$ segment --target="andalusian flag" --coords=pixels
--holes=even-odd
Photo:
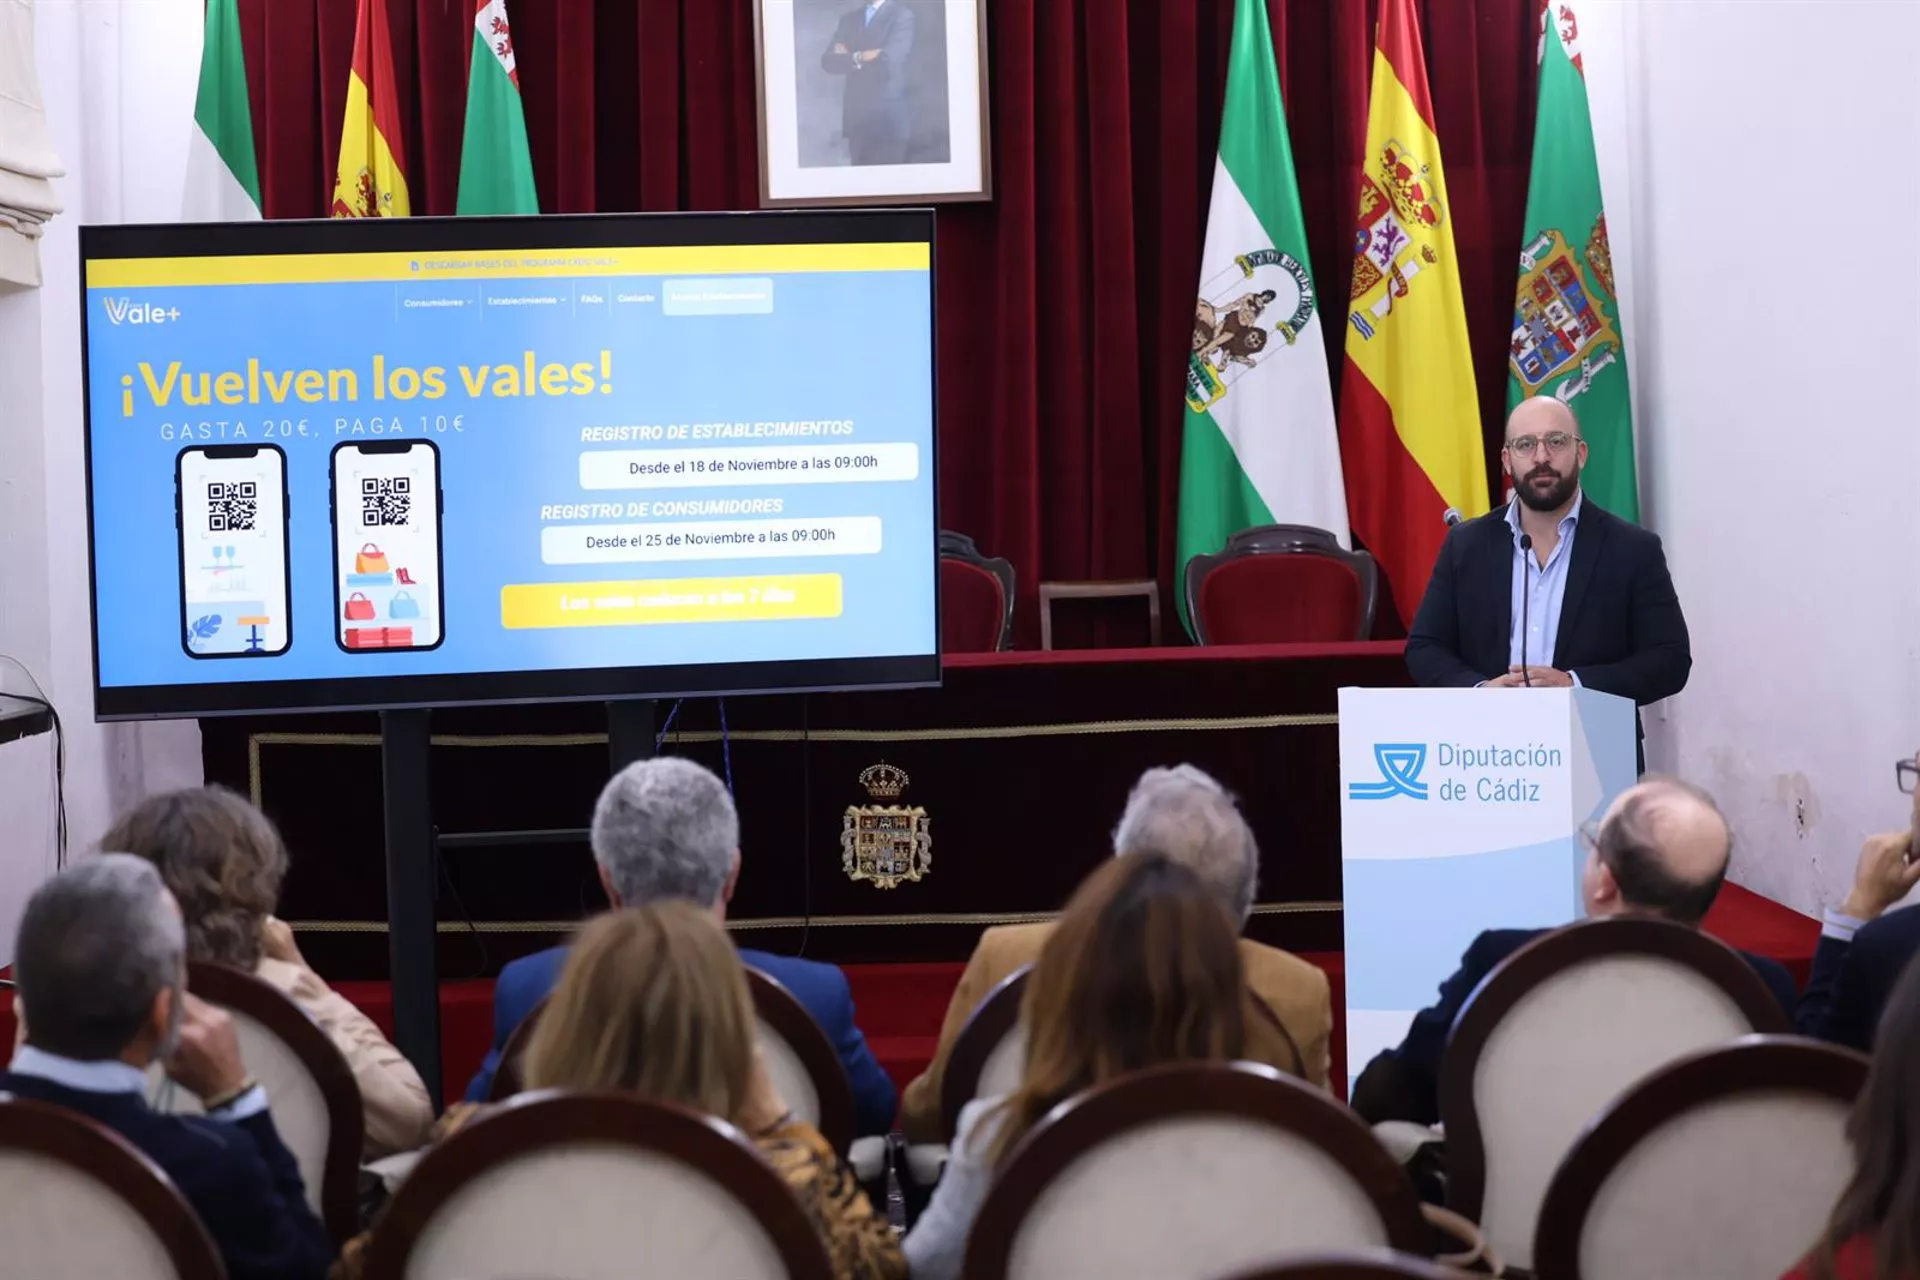
[[[1509,407],[1533,395],[1552,394],[1574,409],[1591,452],[1582,477],[1583,490],[1605,509],[1630,520],[1639,519],[1628,374],[1576,21],[1570,4],[1542,2],[1538,104],[1531,178],[1512,336],[1509,387]]]
[[[1347,511],[1325,350],[1265,0],[1238,0],[1188,370],[1176,552],[1180,572],[1193,556],[1217,552],[1235,531],[1279,521],[1317,526],[1347,542]]]
[[[470,75],[456,212],[460,214],[537,214],[539,210],[515,59],[505,0],[475,0],[475,36],[470,58]]]
[[[1403,618],[1410,619],[1420,602],[1446,529],[1444,515],[1451,507],[1470,517],[1488,510],[1485,458],[1449,205],[1413,0],[1385,0],[1379,22],[1360,195],[1357,238],[1341,397],[1341,436],[1353,530],[1384,568]]]
[[[246,71],[236,0],[210,0],[206,7],[202,57],[182,214],[186,221],[224,221],[257,220],[263,216]]]
[[[354,50],[332,209],[333,217],[406,216],[410,213],[399,97],[385,0],[359,0]]]

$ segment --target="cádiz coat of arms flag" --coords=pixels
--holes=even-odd
[[[1307,244],[1265,1],[1238,0],[1189,359],[1175,559],[1181,571],[1193,556],[1218,552],[1238,530],[1279,521],[1329,529],[1344,546],[1348,539],[1347,507],[1318,299],[1308,266]]]
[[[1510,349],[1509,407],[1535,395],[1551,394],[1574,409],[1591,455],[1581,480],[1586,493],[1608,511],[1637,522],[1639,513],[1627,366],[1576,18],[1571,4],[1540,0],[1539,89],[1531,176]]]

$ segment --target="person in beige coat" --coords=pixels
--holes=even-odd
[[[186,925],[188,959],[221,964],[253,974],[290,997],[341,1051],[361,1092],[365,1127],[362,1158],[373,1159],[424,1145],[433,1121],[431,1100],[418,1072],[362,1011],[327,986],[298,953],[290,928],[273,916],[289,857],[277,829],[259,810],[231,790],[213,786],[155,795],[122,815],[100,842],[101,850],[135,854],[154,864],[179,905]]]
[[[1255,898],[1259,861],[1257,842],[1233,798],[1215,779],[1191,765],[1147,770],[1135,785],[1113,837],[1116,855],[1157,851],[1190,868],[1217,893],[1235,921],[1244,927]],[[1332,1019],[1329,982],[1321,969],[1285,951],[1243,938],[1238,942],[1250,998],[1259,1002],[1247,1019],[1246,1057],[1327,1087]],[[903,1095],[903,1127],[911,1141],[944,1141],[940,1099],[944,1073],[956,1039],[979,1003],[1003,980],[1036,961],[1055,924],[1047,922],[990,928],[984,932],[950,1000],[932,1062]]]

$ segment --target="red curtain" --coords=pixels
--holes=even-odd
[[[1019,641],[1034,644],[1036,584],[1042,580],[1153,577],[1171,587],[1183,382],[1234,0],[989,0],[994,201],[941,210],[937,259],[941,521],[1015,564],[1020,583]],[[554,212],[754,208],[757,199],[753,0],[525,0],[511,9],[541,207]],[[1507,344],[1532,142],[1536,0],[1424,0],[1420,5],[1491,466],[1504,416]],[[1268,0],[1318,282],[1332,297],[1348,276],[1378,0]],[[329,204],[358,0],[240,0],[268,217],[320,216]],[[457,182],[471,16],[469,0],[390,0],[401,90],[411,101],[405,145],[414,210],[451,214]],[[1330,367],[1337,375],[1345,326],[1327,322]]]

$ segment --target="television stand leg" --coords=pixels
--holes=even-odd
[[[629,764],[655,755],[656,703],[650,700],[623,700],[606,702],[611,774],[617,774]]]
[[[384,824],[386,848],[390,959],[396,1046],[421,1074],[437,1115],[443,1106],[437,956],[437,854],[432,810],[429,711],[398,710],[381,712]]]

